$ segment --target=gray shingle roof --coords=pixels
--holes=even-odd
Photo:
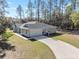
[[[53,28],[55,28],[55,26],[52,26],[47,24],[35,22],[27,22],[29,23],[25,23],[21,25],[20,24],[20,28],[27,29],[33,29],[46,28],[50,28],[48,27]]]

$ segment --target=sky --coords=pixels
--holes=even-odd
[[[19,6],[17,5],[22,5],[23,9],[26,10],[28,2],[28,0],[7,0],[8,4],[8,6],[7,10],[9,13],[8,12],[7,16],[16,17],[16,8]]]
[[[17,17],[16,11],[16,7],[17,9],[18,5],[21,5],[23,7],[24,11],[26,11],[28,2],[30,0],[7,0],[9,8],[8,6],[7,11],[10,13],[6,14],[6,16]],[[32,2],[34,1],[32,0],[31,0]]]
[[[19,6],[17,5],[21,5],[22,6],[24,11],[26,11],[28,4],[28,2],[29,0],[7,0],[8,4],[8,6],[7,11],[10,13],[6,14],[6,16],[17,17],[16,8]],[[33,2],[35,0],[31,0]]]

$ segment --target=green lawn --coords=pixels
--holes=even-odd
[[[71,44],[76,47],[79,48],[79,35],[66,34],[64,34],[62,35],[51,37],[57,40],[60,40],[68,43]]]
[[[45,44],[38,42],[40,41],[33,41],[27,40],[27,41],[22,39],[22,38],[19,37],[15,35],[14,35],[8,39],[8,42],[15,46],[16,50],[15,52],[7,52],[7,54],[5,58],[6,59],[56,59],[53,53],[48,47],[49,46],[43,45]]]

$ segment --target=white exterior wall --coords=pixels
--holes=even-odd
[[[50,34],[55,33],[56,33],[56,28],[47,28],[43,29],[42,28],[38,29],[31,29],[27,30],[25,29],[21,29],[21,33],[19,33],[28,37],[37,36],[44,35],[42,33],[45,29],[46,31],[45,32]],[[26,31],[27,31],[27,32],[26,33]]]
[[[51,33],[56,33],[56,28],[46,28],[45,31],[46,29],[46,33],[53,34]]]
[[[30,32],[30,36],[37,36],[42,35],[42,33],[43,29],[31,29]]]
[[[48,31],[51,35],[51,33],[56,33],[56,28],[49,28]]]

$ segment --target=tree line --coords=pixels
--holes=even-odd
[[[64,28],[65,28],[68,27],[66,28],[71,28],[78,27],[79,20],[78,22],[79,18],[77,16],[79,16],[78,14],[79,12],[78,7],[79,9],[79,0],[28,0],[28,6],[26,11],[25,14],[27,14],[28,21],[31,20],[35,20],[45,22],[49,24]],[[23,9],[21,5],[20,4],[17,8],[17,10],[20,20],[21,18],[21,16],[22,18],[24,13]],[[66,27],[63,26],[65,25]],[[77,19],[75,18],[77,17]]]
[[[47,23],[53,25],[63,28],[68,28],[66,29],[72,28],[76,28],[74,27],[78,28],[79,24],[79,16],[78,18],[79,14],[79,9],[78,11],[79,7],[79,0],[28,0],[28,5],[26,6],[27,10],[25,10],[24,12],[23,7],[22,5],[18,5],[18,7],[16,7],[16,13],[18,17],[21,21],[25,21],[27,19],[29,21],[30,20],[34,20]],[[0,0],[0,22],[4,23],[4,26],[7,21],[5,21],[3,20],[7,18],[6,17],[5,14],[9,11],[6,11],[7,6],[8,8],[7,0]],[[27,15],[28,16],[25,15],[26,13]],[[26,19],[24,19],[25,17]]]

